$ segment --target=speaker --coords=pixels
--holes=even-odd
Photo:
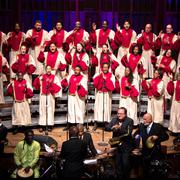
[[[57,141],[51,137],[50,136],[40,135],[34,135],[34,140],[40,143],[42,151],[43,150],[45,150],[44,144],[45,144],[50,147],[52,146],[56,146],[57,148],[58,144]]]

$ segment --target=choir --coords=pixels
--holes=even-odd
[[[92,24],[92,29],[89,33],[81,27],[81,22],[77,21],[73,30],[67,32],[59,20],[53,29],[49,32],[43,29],[41,21],[37,20],[32,28],[25,33],[21,31],[20,24],[16,23],[13,31],[6,34],[0,31],[0,103],[5,103],[3,91],[3,82],[8,80],[10,73],[10,83],[7,88],[7,93],[13,96],[14,102],[12,112],[12,123],[14,126],[21,125],[27,125],[31,123],[30,109],[29,106],[30,100],[33,96],[33,88],[40,91],[39,120],[39,126],[49,125],[50,127],[54,125],[55,97],[61,98],[63,88],[68,89],[68,114],[67,118],[69,123],[84,123],[85,111],[86,113],[85,104],[88,92],[88,83],[93,82],[95,90],[94,122],[105,122],[109,123],[111,119],[112,93],[120,93],[119,106],[127,108],[127,115],[134,120],[134,125],[139,125],[137,105],[140,100],[140,96],[142,89],[148,94],[148,103],[147,112],[151,114],[154,122],[163,123],[166,98],[172,101],[169,130],[173,132],[180,132],[180,115],[178,109],[180,101],[179,98],[180,90],[179,86],[180,60],[180,34],[176,35],[173,31],[173,27],[170,23],[166,27],[166,32],[161,32],[157,35],[153,33],[151,24],[146,24],[144,30],[139,34],[136,33],[128,20],[124,22],[123,29],[116,23],[116,32],[110,29],[107,21],[102,21],[102,27],[98,29],[95,23]]]

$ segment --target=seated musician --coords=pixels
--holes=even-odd
[[[84,142],[85,144],[86,142],[88,152],[88,156],[91,157],[93,157],[97,155],[97,151],[95,147],[94,146],[91,134],[87,132],[84,132],[84,128],[83,124],[78,124],[77,127],[79,131],[79,139],[83,140]]]
[[[161,125],[158,123],[153,122],[152,117],[153,116],[149,113],[146,113],[143,117],[143,124],[140,124],[139,128],[138,129],[134,134],[135,139],[142,138],[142,149],[143,161],[144,175],[148,175],[148,173],[150,162],[152,162],[152,160],[159,160],[163,158],[163,155],[161,147],[161,142],[168,140],[169,137],[162,125]]]
[[[122,138],[122,143],[119,143],[117,147],[117,151],[115,157],[116,165],[117,177],[120,178],[127,178],[129,177],[130,169],[131,169],[130,162],[130,155],[133,147],[131,133],[132,133],[133,125],[133,121],[131,118],[127,117],[127,109],[123,107],[119,107],[117,113],[117,117],[112,119],[108,126],[105,127],[105,130],[108,131],[112,131],[113,133],[113,138],[118,137],[123,135],[126,136]]]
[[[34,170],[33,171],[34,178],[39,178],[39,171],[38,164],[37,164],[39,159],[40,149],[40,145],[38,141],[33,140],[34,134],[32,130],[28,130],[25,132],[25,136],[24,140],[20,141],[17,145],[14,152],[14,157],[15,163],[17,167],[17,168],[10,177],[15,178],[17,177],[17,171],[20,169],[24,168],[25,173],[29,173],[30,169]]]
[[[86,145],[83,141],[79,139],[79,132],[77,127],[76,126],[72,126],[69,130],[69,140],[63,142],[61,150],[60,157],[61,161],[63,158],[65,161],[63,167],[62,177],[65,178],[80,178],[83,176],[84,172],[84,162],[85,158],[87,155],[87,149]]]

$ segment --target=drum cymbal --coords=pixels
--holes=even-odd
[[[149,136],[146,141],[146,147],[150,149],[154,147],[155,143],[154,139],[153,141],[153,136]]]

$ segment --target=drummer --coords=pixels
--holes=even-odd
[[[32,170],[33,170],[33,174],[34,178],[38,178],[39,176],[38,164],[37,163],[39,159],[40,149],[40,145],[38,141],[33,140],[34,136],[34,134],[32,130],[28,130],[25,132],[25,136],[24,140],[20,141],[17,145],[14,152],[14,157],[15,163],[17,167],[17,168],[10,177],[15,178],[17,177],[17,173],[20,169],[24,168],[25,173],[27,174]]]
[[[163,154],[161,148],[161,142],[168,140],[169,137],[165,130],[163,126],[158,123],[153,122],[152,117],[153,116],[149,113],[146,113],[143,117],[143,123],[141,124],[140,125],[138,130],[134,133],[135,139],[142,138],[142,152],[144,164],[144,174],[147,175],[148,175],[147,169],[148,171],[150,163],[153,160],[159,160],[163,158]]]

